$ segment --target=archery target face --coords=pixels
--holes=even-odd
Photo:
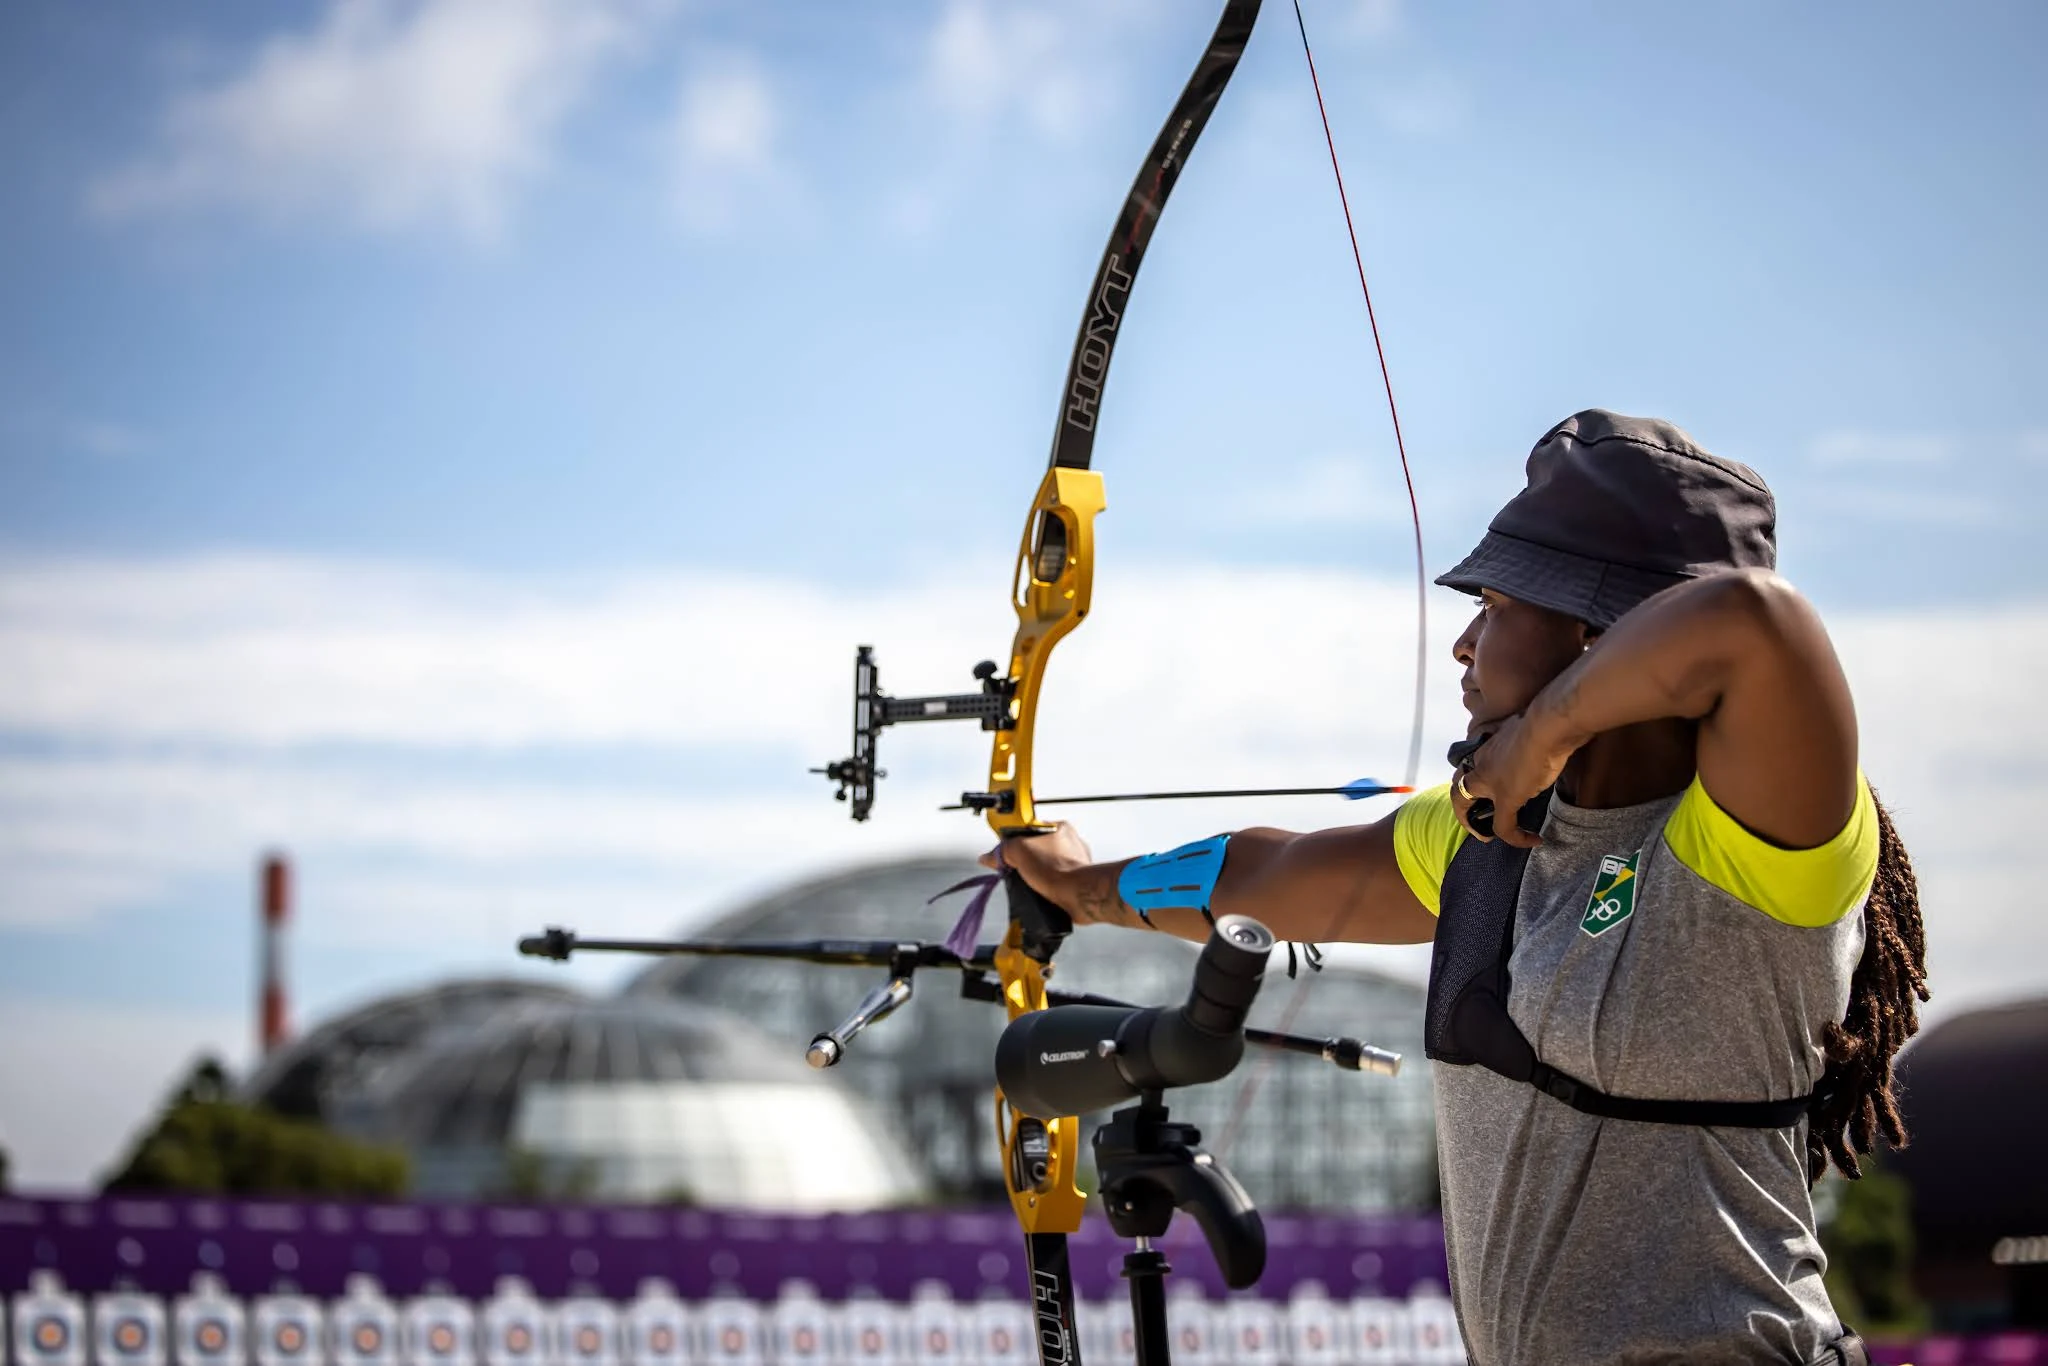
[[[45,1311],[31,1321],[28,1338],[33,1350],[42,1356],[57,1357],[65,1353],[74,1339],[72,1326],[63,1316]]]
[[[557,1341],[560,1354],[573,1363],[599,1363],[611,1361],[613,1354],[611,1327],[612,1321],[607,1306],[597,1306],[585,1300],[563,1305],[559,1310]]]
[[[82,1366],[89,1355],[83,1308],[78,1302],[58,1294],[37,1291],[15,1298],[12,1341],[19,1366]]]
[[[99,1297],[94,1303],[92,1318],[93,1357],[99,1366],[161,1366],[166,1357],[164,1310],[162,1303],[151,1297],[123,1292]]]
[[[1029,1311],[1021,1304],[1007,1303],[983,1305],[979,1311],[977,1328],[983,1359],[988,1362],[1037,1360],[1039,1356],[1038,1340]]]
[[[407,1308],[408,1335],[406,1340],[413,1366],[434,1366],[449,1365],[472,1366],[478,1343],[468,1305],[441,1295],[413,1301]]]
[[[496,1352],[489,1354],[498,1362],[514,1363],[531,1360],[541,1353],[541,1326],[532,1312],[532,1307],[522,1305],[517,1310],[507,1313],[501,1311],[498,1321],[488,1329],[493,1335]]]
[[[1355,1322],[1359,1355],[1362,1362],[1391,1363],[1406,1358],[1402,1341],[1406,1307],[1392,1300],[1372,1299],[1359,1303]]]
[[[232,1334],[226,1322],[219,1317],[207,1316],[196,1323],[191,1330],[191,1345],[203,1358],[217,1358],[227,1351],[232,1341]]]
[[[1427,1362],[1438,1363],[1460,1362],[1466,1359],[1453,1310],[1448,1300],[1437,1298],[1423,1298],[1410,1302],[1409,1306],[1418,1356]]]
[[[683,1335],[680,1323],[676,1318],[663,1317],[644,1323],[639,1334],[642,1350],[638,1355],[642,1362],[672,1361],[681,1358],[683,1347]]]

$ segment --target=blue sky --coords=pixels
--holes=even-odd
[[[31,1179],[78,1180],[193,1045],[247,1054],[250,871],[264,846],[292,849],[303,875],[294,975],[299,1015],[451,972],[509,970],[508,937],[550,919],[658,931],[818,868],[910,849],[977,847],[972,827],[926,809],[973,778],[979,735],[890,735],[892,780],[874,824],[856,831],[802,769],[842,749],[848,653],[875,642],[891,687],[948,690],[1005,640],[1008,558],[1045,450],[1083,292],[1124,188],[1214,21],[1205,4],[671,4],[648,0],[78,5],[21,2],[0,9],[0,791],[0,1020],[54,1040],[46,1059],[0,1063],[0,1132]],[[1312,2],[1307,10],[1417,475],[1433,573],[1467,548],[1549,424],[1587,405],[1665,416],[1779,490],[1784,566],[1834,624],[1866,718],[1866,767],[1899,811],[1928,888],[1940,1010],[2048,985],[2021,835],[2048,813],[2041,725],[2011,694],[2048,664],[2048,568],[2035,531],[2048,507],[2048,271],[2041,266],[2048,22],[2037,5],[1432,6]],[[1334,781],[1400,767],[1414,624],[1399,473],[1292,14],[1272,3],[1155,236],[1118,350],[1097,451],[1109,487],[1097,615],[1054,666],[1045,785]],[[1087,827],[1107,855],[1255,821],[1328,825],[1357,812],[1311,806],[1114,813]],[[1426,753],[1456,731],[1455,693],[1439,668]],[[1439,661],[1462,604],[1432,589]],[[1990,780],[2010,797],[1990,813],[1958,796]]]

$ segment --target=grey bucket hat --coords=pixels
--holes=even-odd
[[[1569,417],[1546,433],[1527,457],[1527,486],[1499,511],[1476,549],[1435,583],[1474,594],[1483,588],[1561,612],[1604,630],[1639,602],[1676,583],[1733,568],[1775,568],[1775,501],[1765,481],[1750,467],[1711,455],[1670,423],[1590,409]]]

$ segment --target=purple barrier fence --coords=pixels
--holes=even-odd
[[[629,1300],[645,1277],[662,1277],[687,1299],[727,1287],[757,1299],[772,1298],[786,1280],[807,1280],[828,1300],[863,1292],[906,1301],[920,1282],[942,1282],[957,1299],[970,1300],[990,1289],[1017,1290],[1024,1276],[1019,1232],[1008,1210],[895,1211],[856,1215],[793,1216],[646,1207],[544,1207],[108,1197],[96,1199],[0,1198],[0,1294],[20,1291],[37,1268],[58,1269],[73,1290],[91,1293],[123,1285],[154,1294],[183,1294],[195,1272],[213,1273],[231,1293],[249,1297],[291,1288],[323,1298],[341,1295],[350,1274],[371,1274],[393,1295],[414,1295],[434,1285],[465,1297],[486,1298],[500,1276],[519,1276],[545,1299],[581,1293]],[[1334,1296],[1439,1294],[1447,1281],[1441,1224],[1435,1216],[1320,1217],[1268,1216],[1269,1265],[1256,1293],[1275,1300],[1305,1282],[1319,1282]],[[1127,1249],[1099,1218],[1090,1218],[1071,1242],[1077,1283],[1085,1296],[1122,1298],[1121,1257]],[[1226,1290],[1192,1219],[1180,1218],[1167,1241],[1175,1282],[1190,1281],[1219,1298]]]
[[[1934,1336],[1910,1343],[1873,1343],[1871,1353],[1874,1366],[2048,1366],[2048,1334],[2026,1333],[2006,1333],[1970,1337]]]
[[[807,1281],[827,1301],[867,1294],[908,1302],[921,1282],[938,1282],[963,1304],[994,1292],[1017,1295],[1023,1272],[1017,1229],[1007,1210],[894,1211],[857,1215],[795,1216],[643,1207],[499,1206],[141,1198],[0,1198],[0,1297],[28,1290],[34,1271],[56,1270],[71,1291],[91,1295],[124,1287],[169,1298],[187,1293],[196,1273],[211,1273],[229,1293],[248,1298],[292,1290],[328,1300],[344,1295],[349,1276],[365,1273],[396,1297],[437,1289],[480,1302],[491,1296],[500,1276],[521,1277],[543,1300],[588,1294],[628,1302],[647,1278],[665,1279],[684,1299],[703,1299],[719,1289],[770,1302],[789,1281]],[[1342,1217],[1273,1216],[1268,1218],[1268,1271],[1253,1294],[1277,1302],[1305,1283],[1320,1283],[1334,1299],[1379,1295],[1398,1301],[1441,1293],[1446,1278],[1440,1221],[1432,1216]],[[2048,1366],[2048,1334],[2010,1333],[1871,1344],[1874,1366]],[[1121,1302],[1126,1290],[1117,1273],[1125,1246],[1095,1217],[1071,1241],[1082,1296],[1100,1303]],[[1227,1293],[1191,1221],[1181,1219],[1167,1243],[1176,1282],[1197,1282],[1212,1299]]]

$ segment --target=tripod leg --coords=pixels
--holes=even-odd
[[[1172,1269],[1165,1256],[1149,1246],[1149,1240],[1139,1238],[1137,1249],[1124,1256],[1122,1275],[1129,1280],[1133,1316],[1136,1366],[1170,1366],[1170,1336],[1167,1323],[1163,1276]]]

